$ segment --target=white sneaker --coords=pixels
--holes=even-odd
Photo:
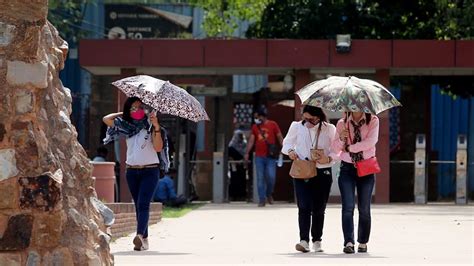
[[[304,253],[309,252],[310,250],[308,242],[304,240],[301,240],[300,243],[296,244],[296,247],[295,245],[296,250]]]
[[[321,245],[321,241],[317,241],[313,242],[313,248],[314,252],[323,252],[323,250]]]
[[[147,250],[149,249],[149,245],[148,238],[143,238],[143,241],[142,250]]]

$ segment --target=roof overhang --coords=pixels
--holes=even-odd
[[[474,75],[474,41],[402,40],[352,40],[350,53],[336,53],[335,40],[192,40],[160,39],[158,40],[81,40],[79,47],[79,57],[81,66],[96,75],[120,75],[122,69],[135,69],[137,73],[156,75],[221,75],[244,74],[285,74],[296,69],[309,69],[313,73],[374,73],[378,69],[388,69],[392,75]]]

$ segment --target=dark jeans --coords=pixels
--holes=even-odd
[[[184,195],[180,195],[173,199],[172,199],[168,201],[162,201],[163,205],[167,206],[174,207],[178,208],[187,203],[188,203],[188,201]]]
[[[141,234],[144,238],[148,238],[148,226],[150,207],[151,202],[158,182],[159,176],[159,168],[158,167],[154,168],[134,169],[127,169],[126,173],[126,177],[129,188],[135,205],[137,224],[137,234]]]
[[[358,231],[358,242],[364,244],[369,241],[371,226],[371,217],[370,208],[373,189],[375,181],[375,177],[373,174],[361,177],[357,177],[357,171],[353,164],[344,162],[342,162],[341,165],[339,178],[338,182],[342,201],[342,223],[344,238],[344,246],[349,242],[355,244],[354,237],[354,224],[353,219],[355,204],[355,190],[357,187],[358,210],[359,214]]]
[[[304,240],[309,242],[309,233],[311,227],[311,236],[313,242],[320,241],[323,233],[323,229],[326,205],[328,200],[329,195],[332,182],[331,168],[325,168],[321,169],[317,169],[317,176],[307,180],[297,179],[293,179],[297,199],[299,228],[300,234],[300,240]]]

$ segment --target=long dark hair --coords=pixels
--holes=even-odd
[[[313,106],[308,105],[304,105],[302,113],[308,112],[311,116],[315,116],[319,118],[319,128],[320,130],[323,123],[323,122],[327,122],[327,117],[323,110],[321,108]]]
[[[368,125],[369,125],[370,121],[371,121],[372,115],[369,113],[365,113],[365,124]],[[346,124],[347,120],[351,114],[351,112],[345,112],[344,122],[345,122]]]
[[[137,97],[129,97],[125,102],[123,108],[123,116],[122,116],[125,121],[129,122],[133,122],[133,120],[130,115],[130,110],[132,106],[133,103],[137,101],[142,101]]]

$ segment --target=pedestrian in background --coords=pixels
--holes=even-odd
[[[231,201],[242,200],[246,200],[246,172],[247,170],[244,163],[240,163],[230,163],[229,166],[230,179],[229,190],[229,196]],[[229,160],[239,161],[243,161],[246,150],[247,142],[246,138],[242,130],[235,130],[232,138],[228,146],[228,152]]]
[[[255,143],[255,158],[257,177],[257,182],[259,201],[258,207],[264,207],[266,202],[273,205],[273,193],[276,177],[277,160],[280,153],[280,149],[277,145],[277,141],[281,147],[283,144],[283,138],[279,126],[275,121],[267,119],[267,112],[263,109],[259,109],[254,115],[254,120],[255,124],[252,127],[251,133],[244,158],[247,162],[249,159],[249,154]]]

